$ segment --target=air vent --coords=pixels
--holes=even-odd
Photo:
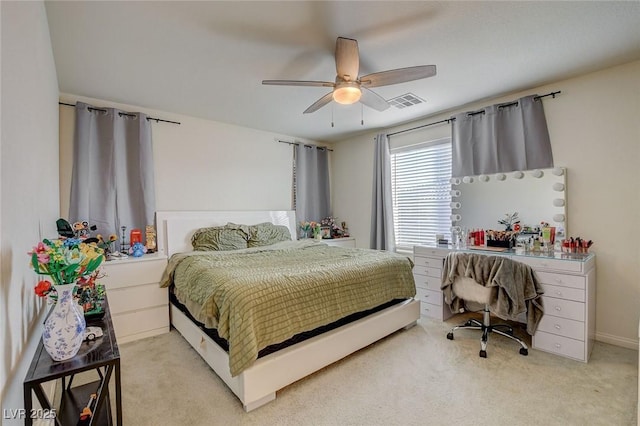
[[[389,104],[399,109],[403,109],[409,107],[419,104],[424,103],[425,101],[412,93],[408,93],[388,100]]]

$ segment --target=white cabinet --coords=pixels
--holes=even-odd
[[[414,246],[414,264],[413,273],[416,286],[416,300],[420,300],[421,314],[422,315],[442,321],[447,319],[452,316],[449,306],[444,303],[441,287],[442,266],[446,252],[433,248],[418,246]]]
[[[582,361],[587,362],[593,347],[595,332],[595,260],[593,256],[586,261],[564,260],[545,260],[532,257],[522,256],[515,259],[531,266],[536,271],[536,275],[544,289],[543,301],[544,307],[544,315],[532,340],[532,347],[538,349]]]
[[[543,301],[544,315],[532,340],[532,348],[542,350],[584,362],[588,361],[595,338],[595,295],[596,281],[595,256],[559,254],[549,256],[532,253],[519,255],[509,252],[499,253],[477,250],[472,252],[490,255],[502,255],[531,266],[544,289]],[[440,290],[442,267],[443,260],[452,249],[422,246],[414,246],[414,274],[417,290],[417,298],[421,300],[422,314],[432,318],[443,320],[451,316],[449,308],[443,301],[442,294],[434,293]],[[442,310],[434,301],[443,304]]]
[[[335,246],[351,248],[355,248],[356,246],[356,241],[354,237],[343,237],[345,238],[323,239],[322,242],[327,244],[331,246]]]
[[[130,257],[123,260],[115,260],[104,262],[102,269],[106,276],[99,281],[105,285],[112,318],[118,342],[122,343],[163,333],[169,332],[169,317],[168,294],[167,288],[159,288],[159,282],[167,264],[167,257],[156,253],[137,258]]]

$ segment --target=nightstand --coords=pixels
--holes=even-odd
[[[112,319],[118,341],[122,343],[169,332],[169,317],[168,288],[159,288],[159,283],[167,264],[167,257],[157,253],[145,255],[139,258],[130,257],[122,260],[113,260],[103,263],[103,272],[107,275],[99,281],[105,285],[109,299]]]

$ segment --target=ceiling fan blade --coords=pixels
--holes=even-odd
[[[316,111],[331,102],[333,98],[333,92],[329,92],[329,93],[325,95],[314,103],[304,111],[304,114],[312,113]]]
[[[358,45],[356,40],[340,37],[338,37],[336,43],[335,58],[337,75],[340,78],[347,81],[356,81],[358,77],[359,67],[359,58]]]
[[[335,83],[331,82],[317,81],[308,81],[286,80],[263,80],[262,83],[264,85],[274,85],[297,86],[305,86],[326,87],[334,87]]]
[[[362,95],[360,99],[360,102],[369,107],[374,109],[378,111],[383,111],[390,107],[389,103],[386,100],[376,93],[366,88],[361,87],[362,91]]]
[[[369,74],[360,78],[360,81],[363,86],[370,87],[377,87],[401,83],[431,77],[436,75],[436,65],[424,65],[422,66],[417,66],[391,70]]]

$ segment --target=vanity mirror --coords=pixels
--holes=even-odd
[[[561,167],[550,169],[542,169],[466,177],[462,178],[452,178],[451,204],[453,225],[471,229],[477,228],[502,230],[504,226],[497,223],[508,213],[518,212],[521,225],[535,227],[543,221],[555,227],[563,227],[567,236],[566,223],[566,169]]]

